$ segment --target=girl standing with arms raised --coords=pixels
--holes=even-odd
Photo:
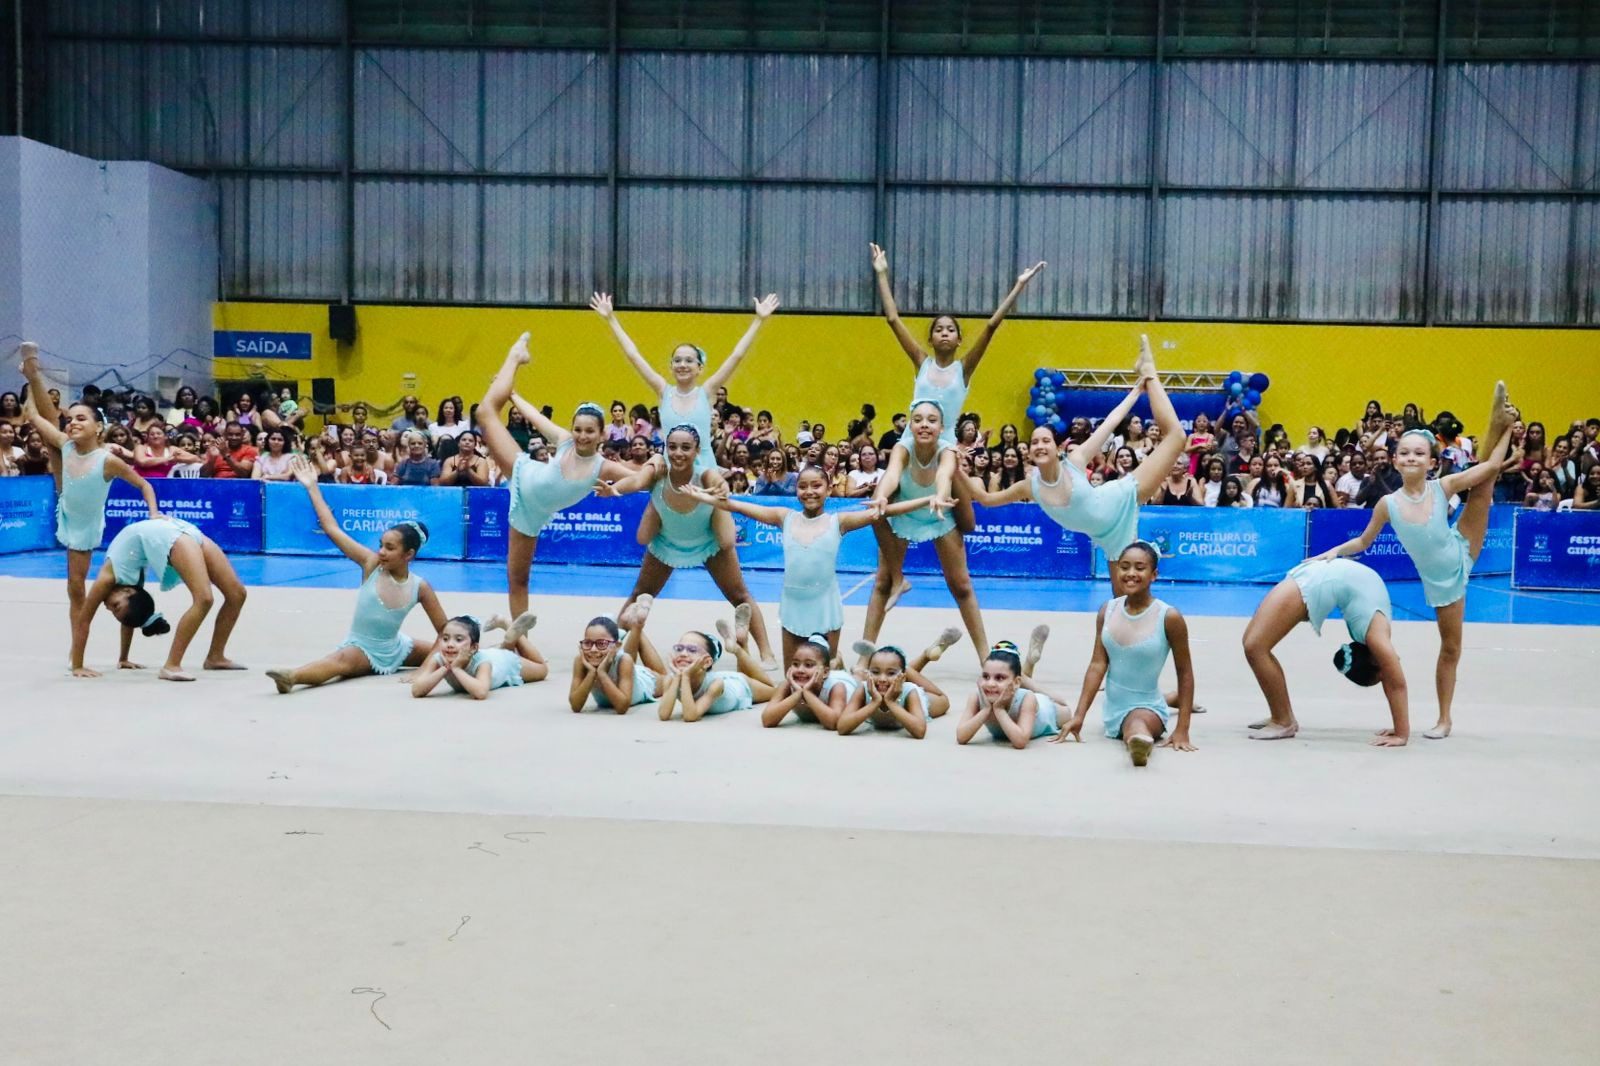
[[[671,385],[648,363],[616,317],[610,293],[594,293],[589,306],[607,323],[620,349],[653,394],[658,397],[664,426],[691,425],[699,436],[694,468],[696,472],[718,467],[713,451],[712,397],[727,384],[753,344],[761,327],[780,305],[776,293],[755,301],[755,317],[729,356],[703,384],[699,381],[705,370],[707,355],[703,348],[687,343],[676,346],[671,353],[669,367],[673,380]],[[647,508],[639,528],[639,543],[647,545],[660,529],[660,518],[652,508]],[[719,516],[716,541],[725,549],[733,549],[735,533],[731,518]]]
[[[649,489],[659,520],[659,530],[649,539],[639,575],[624,611],[643,595],[658,596],[676,569],[703,565],[732,606],[750,603],[752,614],[750,633],[755,637],[762,662],[776,665],[759,606],[755,605],[744,582],[736,549],[722,544],[713,528],[713,516],[719,513],[689,490],[694,487],[712,495],[722,495],[726,485],[715,468],[701,469],[695,465],[702,443],[695,426],[684,424],[673,427],[667,434],[665,458],[653,455],[644,468],[609,485],[601,482],[596,491],[608,496]]]
[[[1517,415],[1507,402],[1504,381],[1497,382],[1484,441],[1492,443],[1492,449],[1482,462],[1446,477],[1430,480],[1428,475],[1438,455],[1438,443],[1431,431],[1419,428],[1406,430],[1399,440],[1393,464],[1403,477],[1401,488],[1378,501],[1366,529],[1357,537],[1338,545],[1315,558],[1332,559],[1364,552],[1387,524],[1391,524],[1422,579],[1425,601],[1435,609],[1441,644],[1436,667],[1436,689],[1439,706],[1438,723],[1422,735],[1430,739],[1446,739],[1452,728],[1451,712],[1461,648],[1467,578],[1481,552],[1486,534],[1494,483],[1511,442],[1510,428]],[[1448,520],[1449,499],[1463,493],[1467,499],[1453,529]]]
[[[510,611],[515,618],[528,610],[529,580],[539,533],[557,513],[587,497],[599,479],[620,480],[634,473],[628,466],[602,458],[600,451],[604,430],[603,413],[596,403],[579,404],[568,432],[551,422],[538,408],[513,394],[517,371],[531,361],[526,332],[514,344],[476,411],[483,439],[493,461],[509,478],[510,495],[507,567]],[[526,455],[499,415],[509,401],[556,450],[549,462],[536,462]]]
[[[424,523],[403,521],[384,532],[377,551],[370,550],[344,532],[321,494],[315,469],[304,459],[294,461],[294,476],[308,492],[322,530],[349,559],[361,567],[363,576],[349,635],[331,654],[295,669],[266,671],[280,694],[288,694],[297,686],[315,687],[336,679],[393,673],[404,667],[421,665],[432,648],[419,645],[400,629],[412,609],[420,604],[437,634],[442,632],[448,620],[432,588],[409,568],[428,537]]]

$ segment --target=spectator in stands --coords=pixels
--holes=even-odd
[[[1550,461],[1546,469],[1550,472],[1563,499],[1571,499],[1580,480],[1576,465],[1571,458],[1571,443],[1567,437],[1557,437],[1550,449]]]
[[[644,435],[639,435],[634,437],[629,447],[623,462],[635,470],[643,469],[649,462],[654,452],[650,438]]]
[[[19,396],[16,392],[7,391],[0,394],[0,423],[8,424],[15,429],[26,423],[27,419],[23,412]]]
[[[319,436],[308,439],[306,446],[306,455],[314,470],[319,483],[331,483],[336,482],[341,469],[336,457],[337,446],[329,443],[324,437]]]
[[[1263,460],[1263,473],[1253,479],[1246,489],[1246,494],[1250,497],[1253,508],[1295,508],[1299,506],[1294,484],[1285,472],[1277,455],[1271,453]]]
[[[1444,477],[1473,465],[1475,461],[1471,440],[1463,435],[1464,426],[1450,411],[1441,411],[1435,418],[1434,431],[1440,443],[1438,477]]]
[[[134,448],[133,469],[147,479],[168,477],[177,464],[192,464],[202,462],[199,456],[173,447],[169,441],[165,424],[157,423],[148,427]]]
[[[1306,443],[1298,450],[1303,454],[1308,454],[1315,457],[1319,464],[1324,463],[1328,457],[1329,451],[1326,435],[1322,427],[1312,426],[1307,431]]]
[[[421,430],[412,429],[402,436],[402,445],[405,450],[405,457],[397,464],[393,483],[408,486],[423,486],[437,483],[441,470],[441,463],[429,453],[428,440]]]
[[[990,491],[1001,491],[1009,488],[1026,477],[1021,451],[1016,445],[1000,448],[1000,458],[999,467],[991,478],[993,487]]]
[[[16,446],[17,428],[10,422],[0,422],[0,477],[21,475],[18,461],[24,450]]]
[[[1542,422],[1535,421],[1528,423],[1521,442],[1524,461],[1525,465],[1533,462],[1546,463],[1548,447],[1546,428]]]
[[[439,402],[437,420],[427,431],[436,449],[440,442],[447,439],[453,440],[469,429],[468,424],[462,420],[461,401],[453,396]]]
[[[768,451],[782,446],[782,434],[774,425],[771,411],[762,410],[756,413],[755,427],[747,440],[753,459],[760,461]]]
[[[1550,471],[1534,465],[1538,471],[1533,489],[1525,495],[1523,505],[1539,511],[1555,511],[1562,500],[1562,496],[1555,482],[1554,476]]]
[[[360,485],[385,485],[389,483],[386,473],[375,465],[377,446],[369,444],[364,448],[358,448],[350,456],[350,464],[338,472],[335,479],[338,483]]]
[[[185,420],[185,424],[191,424],[202,432],[220,436],[226,424],[215,400],[209,396],[202,396],[197,401],[190,417]]]
[[[409,395],[402,398],[402,410],[399,416],[393,420],[390,428],[400,434],[415,428],[414,414],[420,402],[415,397]]]
[[[246,424],[231,420],[224,431],[222,446],[212,445],[207,451],[201,470],[201,477],[223,479],[238,478],[247,479],[252,477],[255,463],[259,455],[257,448],[250,444]]]
[[[525,452],[534,431],[521,409],[514,404],[508,410],[505,421],[505,427],[521,451]],[[626,413],[619,403],[614,405],[614,412]],[[613,438],[607,437],[607,443],[614,443]],[[624,421],[624,430],[629,428]],[[626,447],[626,437],[622,443]]]
[[[1403,406],[1401,421],[1402,421],[1402,431],[1418,428],[1428,428],[1423,412],[1415,403],[1408,403]]]
[[[1191,476],[1200,476],[1201,466],[1217,443],[1212,433],[1212,422],[1203,412],[1195,416],[1185,449]]]
[[[1573,508],[1580,510],[1600,510],[1600,461],[1589,467],[1576,490],[1573,501]]]
[[[1323,485],[1322,464],[1316,457],[1308,452],[1301,451],[1294,458],[1296,476],[1293,482],[1294,492],[1300,506],[1304,508],[1327,508],[1336,506],[1335,496]]]
[[[471,487],[482,487],[490,484],[489,462],[481,453],[478,436],[475,431],[465,430],[456,439],[456,452],[443,461],[442,467],[435,483],[444,486]]]
[[[1340,507],[1355,509],[1360,509],[1362,505],[1356,500],[1367,474],[1367,458],[1360,451],[1356,451],[1348,456],[1348,472],[1342,473],[1335,483],[1335,493]]]
[[[1204,496],[1199,484],[1189,473],[1189,457],[1181,452],[1174,460],[1167,479],[1146,503],[1164,506],[1200,506],[1204,504]]]
[[[1250,499],[1244,490],[1241,480],[1238,476],[1230,476],[1223,481],[1217,506],[1224,508],[1248,508],[1252,506]]]
[[[15,459],[19,474],[25,476],[33,476],[48,475],[50,462],[43,437],[31,425],[23,426],[23,433],[18,436],[21,441],[22,454]]]
[[[1253,435],[1247,434],[1242,437],[1230,438],[1235,445],[1233,455],[1228,461],[1229,474],[1249,474],[1253,477],[1258,475],[1251,473],[1251,465],[1263,457],[1257,452],[1257,444]]]
[[[883,476],[883,469],[879,466],[877,450],[872,443],[865,443],[858,446],[855,454],[857,459],[856,468],[849,473],[847,495],[854,497],[870,497]]]
[[[246,391],[240,393],[228,415],[227,423],[259,428],[261,424],[261,415],[256,409],[254,398]]]
[[[610,406],[610,422],[606,429],[606,440],[621,442],[624,446],[631,440],[634,431],[628,419],[628,409],[621,399],[615,399]],[[525,448],[526,441],[518,438],[518,444]],[[519,413],[513,404],[513,413]],[[507,424],[509,430],[509,420]]]
[[[1218,454],[1206,457],[1204,479],[1201,485],[1203,506],[1218,507],[1226,476],[1226,464]]]
[[[177,391],[173,403],[168,409],[165,415],[165,420],[168,425],[175,427],[188,424],[198,402],[198,396],[195,390],[189,386],[181,386]]]
[[[760,475],[752,488],[752,494],[762,496],[795,496],[797,475],[787,469],[786,456],[781,448],[775,448],[767,452],[763,460]]]
[[[1355,497],[1355,503],[1366,509],[1373,509],[1378,501],[1398,489],[1403,481],[1400,472],[1393,467],[1388,449],[1375,447],[1368,452],[1368,474]]]
[[[1116,480],[1126,477],[1131,476],[1138,462],[1133,450],[1124,444],[1115,450],[1110,468],[1104,471],[1107,480]]]
[[[1235,413],[1231,418],[1224,418],[1220,423],[1229,426],[1227,435],[1221,440],[1218,450],[1232,471],[1239,465],[1236,461],[1244,441],[1249,441],[1253,455],[1257,441],[1255,424],[1250,421],[1248,412]]]
[[[133,402],[133,416],[130,421],[130,429],[136,439],[143,439],[152,427],[166,427],[165,419],[158,414],[154,401],[146,396],[137,396]]]
[[[284,482],[293,480],[292,463],[297,453],[294,446],[298,439],[293,428],[281,426],[266,431],[263,438],[265,449],[257,458],[251,476],[256,480]]]
[[[880,453],[890,450],[905,432],[907,421],[906,412],[895,412],[891,417],[891,428],[882,434],[876,442]]]

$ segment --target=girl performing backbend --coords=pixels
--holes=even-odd
[[[1151,596],[1150,587],[1157,576],[1159,554],[1153,546],[1137,540],[1122,551],[1112,564],[1113,583],[1122,595],[1103,605],[1097,615],[1095,647],[1084,679],[1075,716],[1052,741],[1081,740],[1081,728],[1103,680],[1107,691],[1102,711],[1105,736],[1123,741],[1135,767],[1146,765],[1157,740],[1167,731],[1172,715],[1158,681],[1170,651],[1178,676],[1178,722],[1162,745],[1185,751],[1195,750],[1188,737],[1194,685],[1186,623],[1178,610]]]
[[[755,301],[755,317],[729,356],[702,385],[699,380],[706,367],[707,352],[696,345],[685,343],[673,348],[668,365],[674,381],[671,385],[649,365],[616,317],[610,293],[594,293],[590,302],[590,307],[606,321],[620,349],[654,395],[658,396],[663,426],[686,424],[696,429],[698,444],[694,467],[696,473],[718,468],[712,446],[712,397],[724,389],[753,344],[761,327],[780,305],[776,293]],[[639,544],[648,546],[659,530],[661,517],[653,506],[646,510],[638,530]],[[719,546],[732,551],[735,541],[734,525],[728,515],[718,515],[714,528]]]
[[[722,545],[713,529],[713,515],[718,513],[707,503],[686,491],[691,486],[719,495],[726,486],[716,469],[698,470],[695,465],[701,442],[696,427],[685,424],[673,427],[666,436],[666,457],[652,456],[644,468],[612,484],[601,483],[596,490],[603,495],[617,495],[649,489],[659,520],[659,530],[649,541],[638,579],[627,603],[631,605],[641,594],[658,595],[676,568],[704,566],[731,605],[737,606],[752,600],[743,579],[736,548]],[[775,664],[761,612],[754,604],[751,628],[763,662]]]
[[[1492,443],[1492,449],[1478,465],[1433,481],[1427,477],[1438,455],[1438,442],[1428,429],[1409,429],[1400,437],[1393,464],[1402,476],[1402,487],[1378,501],[1366,529],[1360,535],[1329,550],[1316,558],[1328,560],[1365,551],[1389,523],[1420,574],[1426,603],[1435,608],[1441,646],[1436,667],[1436,688],[1439,710],[1437,725],[1422,734],[1431,740],[1449,737],[1452,726],[1451,712],[1461,649],[1467,579],[1482,549],[1486,534],[1494,483],[1510,445],[1510,429],[1517,416],[1507,400],[1505,384],[1497,381],[1484,440]],[[1453,529],[1448,520],[1449,499],[1459,493],[1467,498]]]
[[[568,432],[553,423],[531,404],[517,402],[517,408],[555,450],[548,463],[533,461],[509,431],[499,415],[508,402],[522,399],[513,395],[516,372],[532,360],[528,348],[529,334],[523,333],[512,346],[500,370],[491,383],[476,413],[484,441],[496,465],[508,474],[510,494],[507,570],[510,612],[515,618],[528,611],[529,578],[540,532],[555,515],[586,497],[599,479],[618,480],[631,474],[630,468],[603,458],[599,452],[604,432],[604,415],[598,404],[580,403]]]
[[[212,640],[203,667],[208,670],[241,670],[245,668],[227,658],[226,645],[246,600],[246,591],[221,549],[187,521],[162,517],[131,522],[110,541],[101,571],[73,620],[71,663],[73,677],[96,677],[98,673],[84,666],[84,654],[93,617],[102,602],[123,627],[120,668],[141,668],[127,660],[132,631],[139,628],[146,636],[160,635],[172,628],[157,611],[144,583],[147,570],[160,575],[163,592],[184,583],[191,594],[191,605],[179,620],[159,678],[170,681],[194,681],[194,677],[184,671],[181,659],[213,605],[212,586],[222,593],[223,603],[215,622]]]
[[[1317,634],[1334,609],[1340,610],[1351,639],[1334,653],[1335,668],[1352,681],[1365,687],[1381,682],[1390,706],[1393,727],[1380,732],[1371,744],[1388,747],[1406,745],[1410,733],[1406,679],[1392,641],[1390,600],[1382,578],[1372,569],[1351,559],[1310,559],[1296,566],[1261,602],[1242,636],[1245,655],[1268,702],[1270,718],[1251,724],[1253,739],[1272,740],[1292,738],[1300,728],[1292,710],[1285,673],[1272,650],[1300,623],[1308,620]]]
[[[784,663],[791,661],[798,645],[814,633],[827,637],[830,663],[838,657],[839,633],[843,623],[843,610],[836,570],[837,558],[843,535],[872,524],[878,516],[876,508],[830,514],[823,510],[830,491],[827,476],[819,466],[807,466],[798,476],[795,489],[803,510],[759,505],[735,499],[718,497],[690,484],[684,493],[712,507],[737,513],[782,530],[784,573],[779,609]],[[898,515],[929,507],[929,499],[921,498],[889,504],[883,513]]]
[[[880,543],[879,560],[864,627],[865,642],[876,642],[892,597],[901,583],[908,544],[932,540],[951,595],[955,599],[967,631],[980,657],[988,647],[981,611],[970,578],[963,539],[950,513],[958,461],[957,450],[941,438],[947,413],[937,400],[919,399],[911,406],[909,431],[895,444],[887,468],[872,497],[875,507],[886,513],[892,497],[899,501],[927,502],[929,506],[887,519],[893,535]]]
[[[909,664],[903,650],[893,645],[859,650],[868,651],[865,679],[850,698],[847,708],[838,718],[836,730],[840,735],[850,735],[869,722],[875,730],[903,730],[912,738],[921,740],[926,734],[928,721],[947,713],[950,702],[945,693],[922,673],[928,662],[937,659],[947,644],[939,643]]]
[[[989,493],[974,485],[972,495],[987,508],[1030,500],[1036,501],[1047,516],[1063,528],[1088,535],[1111,562],[1136,539],[1139,502],[1156,494],[1184,451],[1186,438],[1175,410],[1159,380],[1147,337],[1141,335],[1141,351],[1135,367],[1140,382],[1080,445],[1070,446],[1063,463],[1056,438],[1048,426],[1037,427],[1030,438],[1030,454],[1036,467],[1032,476],[998,493]],[[1130,475],[1100,486],[1091,485],[1085,469],[1135,405],[1141,394],[1147,395],[1161,434],[1159,443]]]
[[[968,744],[982,727],[997,741],[1007,742],[1017,749],[1025,748],[1032,739],[1056,735],[1060,732],[1057,705],[1053,698],[1040,691],[1023,687],[1023,662],[1015,645],[1003,640],[990,650],[984,661],[977,691],[970,697],[957,725],[957,743]]]
[[[151,519],[162,515],[152,486],[126,462],[100,446],[100,412],[85,403],[68,407],[65,431],[60,424],[60,416],[39,367],[37,344],[25,341],[20,345],[21,370],[29,385],[25,414],[52,453],[53,466],[57,467],[59,493],[56,506],[56,539],[67,551],[67,579],[69,599],[69,623],[75,623],[85,601],[85,588],[93,554],[104,538],[105,510],[112,480],[121,479],[136,488],[144,499]],[[124,627],[120,668],[132,668],[128,656],[133,628]]]
[[[412,609],[420,604],[438,635],[448,621],[432,588],[411,570],[411,563],[427,539],[427,527],[419,521],[404,521],[386,530],[376,551],[370,550],[344,532],[319,490],[315,469],[304,458],[296,458],[294,476],[308,492],[322,530],[345,555],[362,569],[363,581],[357,595],[355,613],[348,636],[331,654],[295,669],[266,671],[280,694],[288,694],[297,686],[318,686],[336,679],[393,673],[404,667],[421,665],[432,648],[419,645],[400,628]]]
[[[448,621],[440,633],[439,650],[427,658],[411,680],[412,697],[425,698],[443,682],[451,689],[479,700],[485,699],[492,690],[545,680],[549,667],[527,635],[535,620],[535,615],[523,614],[509,627],[501,618],[486,624],[472,616],[459,616]],[[506,630],[500,647],[480,649],[481,633],[497,621]]]

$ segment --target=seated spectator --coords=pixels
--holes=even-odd
[[[437,421],[426,431],[436,448],[441,441],[458,437],[469,429],[462,417],[460,402],[457,398],[446,398],[439,403]]]
[[[165,422],[172,427],[182,426],[189,423],[199,399],[195,389],[188,386],[181,386],[176,393],[174,401],[165,414]]]
[[[853,498],[867,497],[871,495],[883,476],[883,471],[878,462],[878,453],[872,442],[858,446],[856,453],[856,468],[847,475],[847,495]]]
[[[294,430],[286,426],[279,426],[266,431],[263,438],[266,449],[258,457],[251,475],[255,480],[282,482],[294,480],[291,466],[297,454],[294,446],[299,440]]]
[[[23,454],[23,449],[16,445],[17,427],[9,422],[0,421],[0,476],[20,476],[18,460]]]
[[[1342,473],[1335,483],[1335,492],[1338,506],[1345,508],[1358,509],[1362,506],[1356,499],[1367,474],[1367,460],[1365,455],[1358,450],[1348,455],[1348,472]]]
[[[647,465],[654,453],[650,438],[645,435],[637,435],[632,440],[623,463],[635,470],[641,470]]]
[[[1311,452],[1301,451],[1295,457],[1296,476],[1293,482],[1294,492],[1302,508],[1330,508],[1336,506],[1335,497],[1327,491],[1323,484],[1322,463]]]
[[[1243,484],[1238,476],[1229,476],[1222,484],[1217,506],[1224,508],[1250,508],[1252,504],[1250,498],[1244,491]]]
[[[421,431],[414,429],[405,433],[401,439],[406,454],[396,467],[393,483],[408,486],[425,486],[437,483],[441,470],[441,463],[429,453],[428,439]]]
[[[1574,495],[1573,508],[1579,510],[1593,510],[1600,509],[1600,463],[1596,463],[1588,468]]]
[[[896,412],[891,418],[891,428],[882,435],[877,442],[877,446],[880,453],[890,451],[904,433],[907,425],[907,415],[903,412]]]
[[[1189,460],[1187,456],[1180,453],[1174,460],[1167,478],[1150,498],[1145,502],[1152,505],[1169,506],[1201,506],[1204,502],[1204,496],[1199,485],[1189,473]]]
[[[1571,457],[1571,441],[1566,437],[1558,437],[1550,447],[1550,462],[1546,468],[1552,475],[1563,499],[1570,499],[1575,492],[1579,479],[1577,468]]]
[[[1283,470],[1277,455],[1270,455],[1263,461],[1263,472],[1246,486],[1246,494],[1251,500],[1252,506],[1258,508],[1297,508],[1299,504],[1294,483]]]
[[[1138,463],[1136,455],[1130,446],[1124,445],[1115,450],[1110,468],[1104,471],[1106,480],[1117,480],[1131,476]]]
[[[1201,485],[1203,506],[1218,507],[1226,476],[1226,464],[1219,455],[1208,456],[1205,462],[1205,479]]]
[[[246,424],[236,421],[228,423],[223,435],[222,446],[213,445],[207,451],[201,470],[201,477],[221,479],[251,479],[259,454],[257,448],[250,444]]]
[[[1392,465],[1389,450],[1374,447],[1368,454],[1368,475],[1355,498],[1356,504],[1367,509],[1373,509],[1379,500],[1397,490],[1403,482],[1402,476]]]
[[[25,425],[19,438],[22,442],[21,453],[15,460],[19,474],[23,476],[49,475],[50,471],[50,458],[42,436],[30,425]]]
[[[398,433],[402,433],[415,428],[414,413],[419,404],[417,398],[409,395],[402,398],[402,409],[400,415],[391,422],[390,428]]]
[[[192,425],[203,433],[207,432],[220,436],[226,424],[214,399],[209,396],[202,396],[197,400],[191,415],[183,424]]]
[[[261,424],[261,417],[255,406],[254,398],[247,391],[240,394],[228,414],[227,423],[259,428]]]
[[[377,467],[374,462],[377,450],[376,445],[369,445],[363,448],[358,448],[351,453],[349,465],[340,470],[336,476],[337,483],[359,485],[388,485],[388,478],[385,472]]]
[[[11,391],[0,393],[0,424],[10,425],[14,430],[27,422],[18,393]]]
[[[771,411],[761,409],[756,416],[756,425],[746,442],[750,448],[753,459],[760,460],[767,451],[782,446],[782,435],[774,426]]]
[[[154,400],[145,396],[137,396],[133,403],[133,416],[129,424],[130,429],[136,439],[143,439],[152,427],[166,427],[166,421],[158,414]]]
[[[316,473],[318,483],[332,483],[336,481],[341,468],[337,458],[337,445],[331,444],[321,436],[308,439],[306,450],[308,459]]]
[[[1312,455],[1321,464],[1325,462],[1329,453],[1326,436],[1322,428],[1318,426],[1311,426],[1307,432],[1306,443],[1297,450],[1302,454]],[[1283,436],[1287,440],[1287,432]]]
[[[987,449],[977,449],[968,456],[964,454],[960,457],[963,471],[979,480],[987,491],[994,491],[998,473],[993,456]]]
[[[1260,475],[1251,470],[1253,465],[1263,458],[1257,451],[1257,446],[1253,437],[1247,435],[1242,438],[1232,439],[1235,446],[1232,456],[1227,459],[1227,467],[1230,474],[1247,474],[1252,477]]]
[[[456,452],[443,462],[436,484],[447,486],[466,487],[484,487],[490,484],[489,461],[481,453],[478,436],[475,432],[468,430],[458,434]]]
[[[1523,506],[1540,511],[1555,511],[1562,498],[1552,472],[1546,469],[1539,469],[1533,489],[1525,495]]]
[[[1002,491],[1021,481],[1026,479],[1027,473],[1023,460],[1021,449],[1014,445],[1001,447],[999,466],[991,475],[992,491]]]
[[[149,426],[134,448],[133,468],[146,479],[167,477],[171,475],[173,468],[179,464],[194,464],[202,461],[199,456],[171,445],[167,435],[167,429],[164,423],[157,423]]]

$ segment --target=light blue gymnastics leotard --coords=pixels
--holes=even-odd
[[[636,660],[634,664],[632,689],[629,706],[633,706],[656,701],[658,680],[654,672]],[[596,706],[603,709],[612,709],[611,704],[603,689],[597,684],[592,687],[591,692]],[[613,682],[618,680],[620,669],[619,663],[614,659],[607,671]]]
[[[1030,739],[1056,735],[1059,731],[1058,718],[1058,711],[1052,699],[1043,693],[1033,692],[1037,702],[1036,714]],[[1010,702],[1009,710],[1014,719],[1018,716],[1029,691],[1019,687]],[[1005,742],[1010,742],[1002,727],[990,717],[984,724],[995,740]]]
[[[79,453],[74,442],[66,441],[61,449],[62,485],[56,508],[56,538],[62,546],[74,551],[91,551],[98,548],[104,536],[106,504],[111,486],[105,476],[105,463],[109,454],[104,448],[96,448],[86,453]]]
[[[1432,479],[1425,491],[1425,500],[1431,496],[1431,510],[1426,520],[1413,521],[1405,517],[1405,510],[1419,506],[1405,497],[1403,488],[1387,496],[1390,523],[1405,550],[1415,565],[1421,578],[1426,602],[1436,608],[1451,605],[1465,596],[1469,576],[1475,563],[1465,536],[1450,525],[1448,518],[1448,502],[1440,482]]]
[[[914,443],[902,442],[896,445],[907,453],[907,460],[902,470],[896,495],[899,500],[925,499],[934,495],[936,488],[936,472],[942,454],[952,446],[940,439],[931,463],[925,464],[918,461]],[[890,516],[888,520],[893,533],[910,544],[935,540],[955,528],[954,517],[947,511],[942,517],[929,508],[923,508],[903,514]],[[926,485],[919,483],[913,473],[927,470],[929,479]]]
[[[403,666],[413,650],[415,640],[401,630],[401,625],[418,600],[420,580],[414,573],[408,575],[405,585],[400,586],[379,567],[375,567],[360,587],[349,634],[339,647],[355,647],[365,653],[374,674],[392,674]],[[378,590],[380,580],[399,590],[399,606],[391,607],[385,604]]]
[[[526,536],[536,537],[555,514],[578,503],[590,493],[599,477],[603,457],[597,452],[587,473],[580,472],[576,478],[568,478],[564,473],[563,462],[573,451],[573,444],[570,438],[560,444],[548,462],[539,462],[526,455],[519,455],[513,467],[509,481],[510,492],[509,521],[512,528]],[[575,457],[575,462],[582,463],[581,458]]]
[[[821,696],[825,703],[830,698],[832,690],[838,686],[844,685],[846,705],[859,688],[861,683],[854,675],[847,671],[839,670],[831,670],[826,676],[822,685]]]
[[[948,366],[940,367],[930,355],[918,367],[913,390],[913,401],[934,400],[941,406],[944,423],[940,436],[941,443],[952,446],[956,445],[956,430],[969,390],[964,374],[964,363],[957,357]],[[910,440],[909,430],[901,439]]]
[[[709,670],[696,692],[696,698],[702,697],[714,681],[720,680],[723,684],[721,693],[712,703],[705,713],[709,715],[751,709],[754,705],[753,693],[748,680],[743,674],[731,671],[713,672]]]
[[[1139,504],[1137,497],[1137,481],[1131,475],[1098,487],[1091,484],[1083,471],[1064,458],[1061,462],[1067,481],[1064,487],[1060,481],[1045,483],[1036,468],[1032,476],[1032,495],[1046,515],[1065,529],[1086,534],[1105,554],[1108,560],[1115,560],[1136,539]]]
[[[1117,597],[1107,607],[1101,639],[1109,659],[1103,712],[1104,734],[1114,739],[1120,738],[1124,719],[1135,709],[1148,709],[1160,718],[1164,732],[1172,714],[1159,684],[1160,674],[1171,649],[1164,630],[1168,605],[1155,598],[1140,615],[1130,615],[1125,608],[1125,597]],[[1115,638],[1118,631],[1137,633],[1137,638],[1125,645]]]
[[[886,711],[872,713],[856,728],[856,732],[868,725],[879,731],[892,731],[904,728],[900,721]],[[908,681],[902,683],[900,695],[896,702],[903,708],[908,708],[910,695],[914,692],[920,697],[924,720],[931,720],[927,695],[925,691],[917,684]]]
[[[659,397],[660,408],[664,424],[663,430],[668,432],[677,425],[686,424],[694,426],[699,436],[699,450],[694,463],[696,473],[717,467],[712,445],[711,408],[710,400],[705,388],[697,385],[689,394],[679,393],[675,384],[669,382]],[[687,412],[681,411],[675,401],[690,398],[693,403]]]
[[[670,471],[659,477],[650,492],[660,521],[660,529],[647,548],[648,552],[673,569],[698,566],[717,553],[719,546],[712,528],[712,506],[699,502],[687,513],[676,511],[665,502],[664,495],[670,482]],[[700,484],[701,474],[697,469],[692,476],[692,483]]]
[[[491,691],[503,687],[518,687],[524,684],[522,676],[522,657],[515,651],[508,648],[481,649],[469,661],[467,669],[468,674],[475,674],[479,666],[486,662],[491,665],[490,686]]]
[[[842,601],[837,579],[836,562],[842,537],[837,515],[825,513],[812,520],[800,512],[792,512],[785,516],[782,532],[784,568],[779,610],[780,624],[785,631],[800,637],[833,632],[843,628]]]
[[[207,541],[199,529],[184,520],[165,518],[140,520],[128,524],[113,538],[106,551],[106,561],[112,568],[114,579],[119,585],[136,585],[142,583],[148,570],[161,575],[161,590],[169,590],[181,582],[181,577],[168,561],[172,547],[180,537],[189,536],[202,546]]]
[[[1306,560],[1290,570],[1287,576],[1295,581],[1301,591],[1312,628],[1320,635],[1322,624],[1336,607],[1340,611],[1352,640],[1364,644],[1372,618],[1379,613],[1392,618],[1391,602],[1382,578],[1371,568],[1348,558],[1337,558],[1330,560]]]

